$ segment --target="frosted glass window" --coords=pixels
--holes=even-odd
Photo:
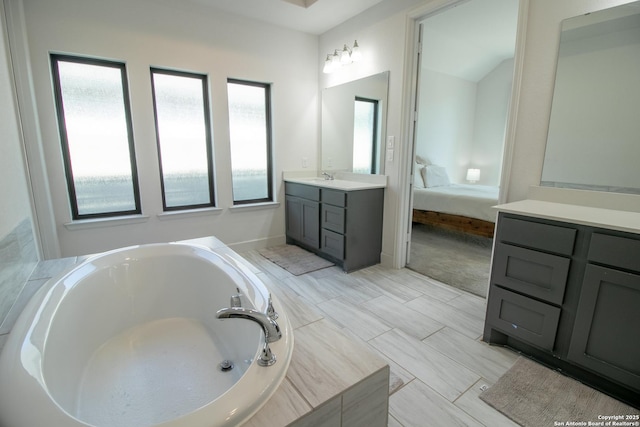
[[[151,69],[152,79],[158,148],[163,196],[164,210],[181,209],[208,206],[212,206],[214,202],[213,191],[212,162],[206,76],[202,75],[155,69]]]
[[[121,63],[57,55],[52,55],[52,68],[62,147],[73,219],[92,217],[140,213],[140,206],[128,95],[125,74],[125,65]]]
[[[376,173],[375,168],[376,160],[375,156],[377,151],[377,110],[378,102],[375,100],[370,100],[362,98],[356,98],[354,106],[354,124],[353,147],[353,172],[369,174]]]
[[[228,101],[233,194],[234,204],[263,202],[272,200],[271,141],[270,96],[270,86],[266,84],[247,82],[236,80],[228,80]]]

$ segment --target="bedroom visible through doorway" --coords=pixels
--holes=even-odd
[[[481,296],[486,296],[494,225],[496,214],[493,208],[498,202],[506,130],[512,87],[519,0],[469,0],[424,18],[419,24],[419,64],[417,76],[414,176],[412,200],[412,226],[408,267],[437,280]]]

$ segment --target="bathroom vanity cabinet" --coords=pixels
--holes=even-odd
[[[384,188],[375,188],[344,190],[291,182],[285,182],[286,228],[287,243],[296,244],[319,255],[339,265],[347,272],[366,267],[380,262],[380,257],[382,246],[382,229]]]
[[[640,234],[505,212],[500,212],[497,223],[484,334],[484,341],[511,347],[594,387],[636,406],[640,405]]]

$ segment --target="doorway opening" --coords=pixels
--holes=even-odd
[[[519,0],[468,0],[418,20],[416,119],[413,135],[414,152],[411,224],[406,266],[431,278],[480,296],[487,296],[493,231],[496,214],[492,207],[498,204],[506,132],[514,74],[514,59]]]

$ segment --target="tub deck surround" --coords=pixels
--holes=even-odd
[[[358,425],[387,426],[389,370],[388,364],[376,356],[362,343],[355,341],[341,330],[312,310],[300,310],[294,299],[279,291],[273,292],[275,308],[286,306],[285,310],[295,310],[289,316],[296,340],[289,368],[283,381],[263,407],[243,425],[250,427],[267,425],[272,426],[331,426],[335,425],[350,426]],[[271,278],[214,237],[187,240],[181,243],[206,246],[215,250],[217,254],[242,272],[257,276],[268,288],[272,288]],[[55,275],[61,271],[73,268],[73,264],[82,262],[84,257],[43,262],[36,271],[42,272],[37,276]],[[21,296],[22,303],[41,286],[46,282],[46,277],[31,281]],[[10,330],[16,316],[15,312],[6,319],[4,329]],[[0,352],[7,336],[0,334]],[[244,320],[249,328],[258,326]],[[24,305],[16,304],[15,311]],[[225,320],[225,322],[233,322],[241,320]]]
[[[201,245],[177,243],[144,245],[108,252],[91,258],[66,273],[47,282],[29,302],[13,327],[0,359],[0,424],[15,427],[41,425],[60,427],[85,426],[118,426],[209,427],[242,424],[270,398],[284,379],[292,354],[293,334],[286,312],[274,297],[282,338],[269,345],[278,358],[276,365],[264,369],[255,362],[264,342],[261,329],[252,322],[216,319],[216,311],[229,305],[229,298],[240,290],[243,307],[266,312],[269,299],[268,290],[248,268],[239,269],[226,260],[228,253],[221,254]],[[221,372],[217,365],[225,359],[233,360],[235,367],[231,372]],[[34,407],[23,407],[28,400]]]
[[[294,332],[295,342],[292,358],[284,381],[271,398],[243,427],[282,426],[371,426],[387,426],[389,377],[389,365],[358,340],[355,340],[318,313],[307,308],[301,309],[296,299],[284,293],[274,285],[270,276],[213,237],[187,240],[186,242],[214,247],[239,268],[251,270],[260,279],[286,309]]]

